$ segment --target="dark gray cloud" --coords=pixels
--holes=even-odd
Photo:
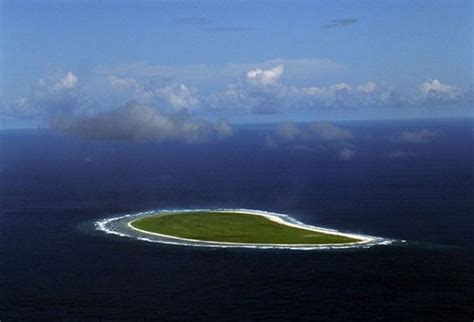
[[[328,122],[312,122],[308,124],[298,124],[294,122],[283,122],[278,124],[274,131],[266,137],[265,147],[271,149],[281,148],[318,151],[328,151],[333,154],[338,156],[342,160],[348,160],[352,159],[357,155],[352,143],[353,135],[349,130],[337,126]]]
[[[250,26],[228,25],[217,25],[207,18],[201,17],[183,17],[181,18],[177,18],[172,21],[176,24],[192,26],[201,27],[206,31],[213,32],[242,32],[251,31],[256,28]]]
[[[250,26],[214,26],[216,27],[212,27],[206,28],[207,31],[214,32],[247,32],[255,30],[255,28]]]
[[[209,121],[191,119],[186,113],[165,114],[152,107],[138,104],[134,102],[130,102],[122,107],[108,112],[100,113],[91,117],[68,119],[58,117],[52,120],[51,127],[57,130],[76,136],[90,139],[103,140],[145,140],[168,141],[177,141],[189,143],[200,143],[217,138],[223,138],[231,136],[234,132],[231,126],[223,119],[215,123],[207,122]]]
[[[172,21],[175,23],[185,25],[205,25],[210,23],[209,19],[202,17],[185,17],[183,18],[177,18]]]
[[[309,127],[310,132],[316,137],[324,141],[341,141],[350,139],[353,137],[351,132],[349,130],[338,127],[328,122],[313,122]]]
[[[328,29],[326,28],[331,28],[344,27],[352,25],[359,22],[360,21],[356,18],[352,17],[346,17],[348,18],[336,19],[330,20],[329,22],[321,26],[323,28]]]
[[[278,124],[274,133],[277,139],[284,142],[305,141],[326,141],[331,142],[348,140],[352,138],[352,133],[348,130],[334,125],[334,124],[327,122],[312,122],[308,124],[298,124],[294,122],[283,122]]]

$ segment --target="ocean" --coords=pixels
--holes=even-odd
[[[344,141],[292,142],[272,140],[276,126],[265,124],[239,125],[233,137],[201,144],[162,142],[120,142],[92,141],[43,130],[0,130],[0,321],[58,320],[62,321],[173,320],[211,321],[294,320],[313,320],[472,321],[474,317],[474,183],[473,119],[449,120],[363,121],[334,123],[352,134]],[[244,208],[283,213],[307,224],[390,239],[397,242],[367,248],[308,250],[202,248],[160,244],[107,234],[96,229],[95,224],[100,219],[158,209],[190,209],[194,208]]]

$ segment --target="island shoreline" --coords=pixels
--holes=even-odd
[[[213,212],[219,212],[254,215],[264,217],[269,220],[279,224],[320,233],[336,235],[355,239],[359,240],[355,242],[327,244],[289,244],[253,243],[226,242],[206,240],[192,239],[157,233],[144,230],[134,227],[132,223],[141,219],[134,219],[128,222],[127,226],[132,229],[141,233],[157,236],[163,238],[167,238],[178,241],[197,243],[192,246],[205,246],[248,247],[260,247],[283,248],[342,248],[353,247],[370,243],[375,241],[377,238],[368,236],[341,232],[330,229],[303,224],[293,223],[283,220],[280,214],[275,214],[267,212],[255,210],[239,209],[216,209],[214,210],[206,209],[206,211]],[[195,210],[184,210],[181,212],[198,212],[203,210],[197,209]],[[178,213],[178,211],[169,211],[168,214]],[[183,243],[182,245],[188,246],[188,244]]]

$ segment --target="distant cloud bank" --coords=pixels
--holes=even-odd
[[[401,93],[393,87],[371,80],[358,84],[340,82],[322,85],[301,85],[301,79],[307,82],[316,74],[329,74],[336,75],[345,67],[326,59],[276,59],[256,64],[196,65],[178,67],[154,65],[142,62],[110,68],[100,67],[89,78],[81,78],[72,71],[59,72],[46,76],[33,84],[30,93],[11,102],[1,102],[0,114],[21,118],[27,118],[53,122],[54,127],[70,133],[79,134],[89,132],[91,137],[143,139],[142,138],[166,139],[190,142],[197,142],[214,137],[225,137],[232,134],[232,129],[224,120],[217,123],[198,121],[197,115],[268,114],[286,113],[292,111],[315,111],[323,109],[355,110],[362,109],[436,107],[468,106],[472,101],[471,89],[464,90],[453,84],[449,84],[435,78],[424,81],[408,93]],[[349,135],[327,125],[318,124],[306,129],[295,128],[288,124],[272,139],[278,144],[293,136],[300,140],[311,136],[323,141],[331,135],[336,136],[346,135],[345,141],[350,141]],[[391,141],[414,142],[428,140],[435,134],[424,131],[417,133],[402,133]],[[189,83],[201,84],[212,79],[227,80],[226,85],[207,93],[198,86]],[[356,154],[346,148],[340,158],[353,158]],[[199,22],[190,18],[185,23]]]

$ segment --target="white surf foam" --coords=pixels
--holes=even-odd
[[[365,235],[342,232],[334,229],[323,228],[305,224],[285,214],[258,210],[238,208],[240,209],[218,208],[216,209],[162,209],[123,215],[110,218],[105,218],[95,222],[95,228],[100,231],[110,234],[142,241],[165,244],[198,247],[229,248],[275,249],[308,250],[337,249],[362,248],[366,248],[378,245],[387,245],[395,242],[395,240]],[[292,244],[255,244],[241,243],[219,242],[212,242],[188,239],[148,232],[137,229],[131,226],[129,222],[154,214],[167,214],[185,212],[198,212],[201,211],[215,211],[250,214],[262,216],[276,222],[290,226],[314,231],[334,234],[359,239],[360,241],[348,244],[326,244],[322,245]]]

